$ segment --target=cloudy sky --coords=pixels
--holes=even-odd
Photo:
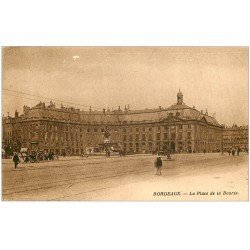
[[[12,116],[16,109],[22,113],[22,105],[34,106],[40,100],[48,103],[50,99],[55,100],[58,105],[61,101],[75,103],[75,105],[64,103],[65,106],[74,106],[86,110],[90,105],[95,109],[123,107],[127,104],[133,109],[155,108],[159,106],[167,107],[176,102],[176,94],[180,88],[184,95],[184,102],[190,106],[194,106],[199,110],[207,110],[211,116],[215,112],[217,121],[231,126],[234,122],[239,125],[248,124],[248,48],[244,47],[8,47],[3,49],[2,113],[6,115],[8,111]]]

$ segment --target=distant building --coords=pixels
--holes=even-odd
[[[183,101],[183,94],[179,91],[177,94],[177,103],[167,108],[160,107],[156,109],[134,110],[130,110],[129,106],[125,106],[123,110],[119,107],[115,110],[94,111],[91,107],[88,111],[82,111],[78,109],[62,107],[57,108],[53,102],[48,106],[41,102],[37,105],[31,108],[24,106],[21,117],[16,111],[15,117],[7,117],[3,118],[3,138],[6,146],[11,146],[14,150],[18,151],[21,147],[25,147],[36,150],[41,149],[48,151],[52,151],[58,154],[80,154],[86,152],[86,148],[93,147],[97,147],[104,142],[104,133],[107,128],[110,133],[110,142],[119,143],[126,152],[145,153],[150,153],[158,151],[164,144],[174,152],[204,152],[213,152],[222,150],[222,126],[218,123],[214,117],[208,115],[208,112],[199,111],[186,105]]]
[[[226,150],[233,148],[238,148],[238,147],[244,150],[248,149],[248,126],[240,126],[234,125],[230,127],[224,127],[223,132],[223,149]]]

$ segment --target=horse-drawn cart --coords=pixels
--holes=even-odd
[[[49,152],[48,154],[45,150],[40,150],[34,151],[36,150],[30,150],[27,148],[21,148],[20,152],[20,156],[23,160],[24,163],[32,162],[31,163],[44,161],[47,160],[54,160],[56,157],[53,152]]]

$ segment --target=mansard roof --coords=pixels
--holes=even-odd
[[[128,105],[123,111],[119,105],[118,109],[112,111],[104,109],[101,111],[92,110],[91,106],[89,111],[85,111],[71,107],[64,107],[61,103],[61,108],[56,108],[55,104],[51,100],[49,106],[47,106],[42,102],[32,108],[24,106],[24,112],[23,119],[32,119],[36,118],[49,119],[77,122],[98,124],[99,123],[111,123],[118,124],[125,123],[150,122],[154,122],[166,120],[170,117],[176,117],[176,119],[185,120],[195,120],[202,121],[214,125],[219,126],[219,124],[214,117],[209,116],[207,112],[204,114],[195,109],[195,107],[191,108],[183,102],[183,94],[179,91],[177,94],[177,103],[168,107],[169,108],[163,108],[160,106],[156,109],[130,110]],[[180,98],[180,94],[181,96],[181,101]]]
[[[175,104],[167,108],[160,107],[157,109],[132,110],[128,110],[122,111],[123,110],[109,111],[93,111],[89,112],[71,108],[56,108],[55,106],[51,107],[44,107],[44,105],[37,105],[32,108],[26,108],[25,115],[24,113],[23,118],[43,118],[59,120],[66,121],[71,121],[87,123],[92,123],[96,124],[101,123],[115,123],[119,124],[122,123],[153,122],[162,121],[170,116],[176,117],[181,120],[198,120],[206,122],[206,123],[219,126],[219,124],[214,117],[204,114],[195,109],[188,106],[184,103],[180,104]]]

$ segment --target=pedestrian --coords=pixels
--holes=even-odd
[[[232,156],[235,156],[235,148],[233,148],[232,151]]]
[[[155,175],[162,175],[161,171],[162,167],[162,161],[161,157],[157,157],[155,163],[156,171]]]
[[[204,155],[206,152],[205,148],[203,151]]]
[[[231,154],[231,149],[229,149],[228,151],[229,157]]]
[[[238,146],[237,151],[237,155],[238,157],[241,150]]]
[[[17,153],[14,153],[13,160],[15,168],[16,170],[18,168],[18,164],[20,161]]]
[[[51,152],[51,160],[53,161],[55,158],[55,156],[54,152]]]

